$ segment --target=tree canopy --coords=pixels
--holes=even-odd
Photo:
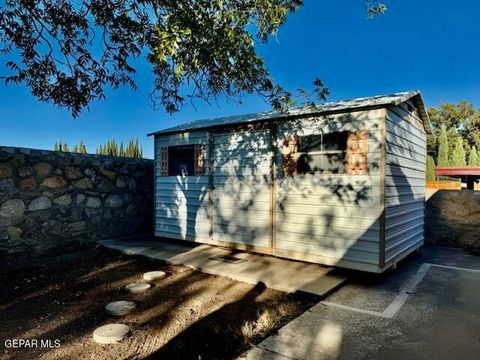
[[[281,110],[295,103],[291,93],[273,81],[263,59],[256,53],[256,43],[266,43],[286,21],[288,15],[303,6],[303,0],[77,0],[5,0],[0,6],[0,52],[7,58],[6,73],[1,76],[6,83],[25,84],[39,100],[67,108],[76,116],[94,100],[105,98],[106,89],[126,85],[136,89],[134,59],[144,55],[152,67],[155,78],[151,94],[153,104],[162,106],[170,113],[177,111],[186,100],[198,98],[210,101],[222,96],[237,98],[244,93],[257,93],[264,97],[274,109]],[[385,5],[378,0],[359,0],[364,2],[369,17],[386,11]],[[328,92],[318,77],[313,84],[317,98],[324,99]]]
[[[434,134],[427,136],[427,149],[429,154],[436,158],[438,166],[461,166],[466,163],[470,166],[474,166],[480,146],[480,109],[476,108],[472,103],[466,101],[462,101],[458,103],[446,103],[437,108],[431,108],[427,110],[432,124]],[[467,152],[469,161],[465,160]],[[459,144],[462,145],[461,149]]]
[[[428,136],[428,152],[432,154],[437,154],[439,144],[436,138],[440,137],[441,128],[445,127],[451,145],[449,150],[453,152],[453,146],[457,138],[461,137],[467,149],[472,146],[480,149],[480,109],[475,108],[473,104],[466,101],[462,101],[456,104],[450,103],[446,103],[437,108],[433,107],[428,109],[428,113],[434,130],[434,134]]]

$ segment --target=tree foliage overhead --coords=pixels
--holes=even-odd
[[[0,49],[7,58],[7,73],[2,77],[7,83],[26,84],[38,99],[69,109],[75,117],[94,100],[104,98],[106,89],[127,85],[135,89],[134,73],[134,59],[145,55],[152,66],[155,78],[151,95],[154,104],[161,105],[169,112],[175,112],[189,98],[200,98],[211,102],[220,96],[237,97],[245,93],[256,93],[261,95],[278,111],[293,104],[292,94],[274,83],[263,60],[256,52],[256,43],[264,43],[274,36],[290,14],[303,5],[302,0],[39,0],[6,0],[0,4]],[[384,12],[387,8],[377,0],[364,0],[369,17]],[[319,98],[323,99],[328,92],[317,78],[320,85]]]

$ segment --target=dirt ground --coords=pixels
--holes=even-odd
[[[147,259],[128,257],[105,249],[97,248],[74,255],[34,262],[17,262],[0,264],[0,325],[0,359],[223,359],[233,359],[249,348],[250,344],[259,342],[320,300],[310,295],[291,295],[265,288],[261,285],[254,286],[225,278],[192,271],[183,267],[165,265]],[[113,322],[128,324],[132,330],[129,337],[119,344],[109,345],[99,345],[93,341],[92,335],[95,328]],[[164,270],[169,275],[164,279],[153,282],[150,290],[143,294],[128,294],[123,288],[129,283],[141,280],[142,273],[153,270]],[[41,339],[60,340],[60,347],[15,349],[5,347],[6,339]],[[130,315],[119,318],[109,317],[104,310],[105,304],[118,300],[129,300],[137,302],[137,309]]]

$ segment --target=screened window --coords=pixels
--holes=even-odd
[[[298,136],[285,139],[282,151],[283,162],[282,167],[284,175],[291,176],[298,174],[317,173],[336,174],[362,175],[366,174],[367,164],[367,147],[368,131],[344,131],[299,137]]]
[[[205,163],[204,159],[205,153],[203,144],[197,144],[193,145],[188,145],[165,147],[160,147],[160,170],[161,176],[201,176],[205,174]]]
[[[348,132],[338,132],[301,137],[299,139],[299,155],[297,163],[297,172],[302,174],[307,173],[314,173],[318,172],[325,173],[345,173]]]

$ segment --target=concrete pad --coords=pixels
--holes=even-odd
[[[111,344],[116,343],[122,340],[126,337],[130,330],[129,325],[119,324],[110,324],[99,327],[94,331],[93,336],[94,341],[101,344]]]
[[[466,253],[458,254],[454,251],[447,251],[449,266],[441,264],[419,263],[416,258],[405,267],[400,266],[397,270],[387,273],[381,282],[372,284],[372,280],[368,278],[362,283],[360,279],[346,285],[336,293],[327,298],[326,302],[349,301],[350,305],[363,307],[359,310],[352,307],[332,307],[322,302],[316,305],[278,331],[278,333],[264,340],[241,358],[251,360],[258,359],[259,355],[271,353],[291,359],[345,359],[349,360],[364,359],[381,360],[386,359],[407,360],[415,359],[426,360],[434,359],[446,360],[455,359],[476,360],[480,351],[480,343],[477,338],[480,333],[480,308],[478,304],[478,294],[480,294],[480,262],[478,258]],[[409,294],[404,303],[394,318],[380,317],[361,311],[375,297],[391,298],[391,293],[405,287],[424,265],[431,265],[422,280]],[[430,249],[421,256],[422,260],[431,260],[447,257],[447,252]],[[348,299],[348,294],[363,300]],[[468,262],[477,266],[463,267]],[[399,283],[399,278],[404,279],[404,283]]]
[[[128,291],[128,292],[136,294],[138,293],[142,293],[150,289],[151,287],[151,285],[147,283],[133,283],[126,285],[125,289]]]
[[[160,260],[169,264],[182,265],[210,274],[228,277],[234,280],[254,284],[261,282],[270,288],[286,292],[295,292],[300,291],[324,296],[346,281],[346,277],[338,274],[333,268],[318,265],[243,252],[233,252],[227,249],[208,245],[202,245],[193,247],[189,244],[184,245],[178,242],[170,242],[159,240],[107,240],[99,242],[104,246],[121,251],[126,254],[147,256],[147,257]],[[240,258],[241,262],[222,261],[218,259],[223,256]]]
[[[133,302],[127,301],[117,301],[107,304],[105,307],[106,312],[110,315],[115,316],[123,316],[128,314],[135,310],[136,306],[137,305]]]
[[[143,274],[143,279],[147,281],[153,281],[162,279],[166,277],[167,275],[165,272],[161,271],[152,271]]]

